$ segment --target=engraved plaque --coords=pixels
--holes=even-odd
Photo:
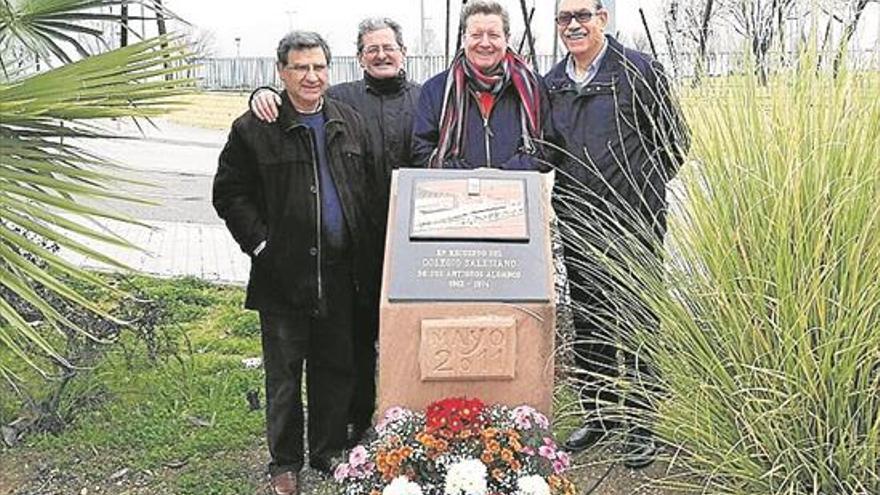
[[[394,206],[389,215],[388,297],[390,301],[485,301],[548,302],[553,290],[547,267],[551,266],[547,229],[549,201],[545,179],[540,173],[491,170],[402,169],[396,172]]]
[[[472,317],[471,318],[427,319],[421,321],[421,338],[419,352],[419,361],[422,381],[506,380],[513,380],[515,376],[517,327],[515,317]]]
[[[410,240],[485,240],[523,242],[528,241],[525,182],[521,179],[505,179],[472,177],[459,179],[418,179],[413,182],[412,222]]]

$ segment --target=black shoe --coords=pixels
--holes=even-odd
[[[656,443],[652,432],[646,428],[642,427],[635,427],[628,433],[624,444],[623,461],[624,466],[631,469],[641,469],[653,463],[659,453],[659,449]]]
[[[605,428],[598,422],[594,421],[590,421],[580,428],[571,433],[567,439],[562,445],[563,449],[569,452],[574,453],[580,452],[594,445],[605,436],[606,432]]]

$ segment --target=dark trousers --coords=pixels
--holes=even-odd
[[[354,289],[350,271],[347,267],[329,266],[323,271],[325,303],[320,310],[279,313],[260,312],[264,362],[266,374],[267,420],[267,435],[271,459],[269,470],[272,475],[288,471],[298,471],[304,465],[304,418],[302,396],[302,374],[305,361],[308,410],[308,445],[310,458],[328,458],[339,453],[346,444],[346,425],[353,380],[352,329],[354,306]]]
[[[635,296],[626,294],[604,270],[584,264],[571,264],[569,270],[576,336],[574,347],[574,364],[578,368],[577,377],[581,406],[588,415],[608,429],[617,427],[637,411],[649,408],[645,392],[655,390],[652,371],[643,352],[632,348],[634,325],[638,325],[649,331],[656,329],[657,321]],[[623,373],[630,385],[623,396],[617,379]],[[584,273],[585,266],[589,267],[589,275]],[[625,410],[621,411],[621,405],[626,406]]]
[[[349,414],[349,421],[354,427],[356,431],[363,431],[371,425],[376,403],[376,342],[378,337],[379,321],[379,312],[378,301],[362,301],[357,305],[353,337],[354,353],[355,384]]]

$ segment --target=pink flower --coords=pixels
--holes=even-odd
[[[549,426],[549,421],[547,417],[543,414],[539,412],[535,411],[532,416],[538,426],[546,430]]]
[[[514,421],[515,425],[520,429],[530,429],[532,425],[528,417],[526,416],[515,416]]]
[[[349,464],[345,463],[340,463],[336,468],[334,472],[334,478],[337,482],[341,482],[345,480],[349,475],[351,471]]]
[[[352,450],[349,455],[349,464],[353,467],[357,467],[363,464],[367,460],[368,454],[365,448],[359,445]]]
[[[558,451],[556,457],[557,460],[562,463],[563,467],[567,469],[571,464],[571,459],[570,455],[566,452],[562,451]]]
[[[558,460],[554,460],[552,463],[553,470],[555,474],[560,474],[564,472],[567,468],[567,467],[562,461]]]
[[[539,455],[548,459],[549,460],[554,460],[556,457],[556,451],[555,447],[548,445],[542,445],[538,450]]]
[[[528,446],[524,446],[522,450],[522,452],[530,456],[536,455],[535,454],[535,450],[532,448]]]

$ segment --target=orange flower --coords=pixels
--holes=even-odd
[[[448,448],[449,446],[447,441],[442,439],[438,440],[440,441],[437,441],[434,447],[440,452],[444,452],[449,449]]]
[[[503,472],[498,468],[494,468],[492,471],[491,476],[496,480],[500,481],[503,477]]]
[[[506,448],[501,451],[500,458],[509,464],[514,459],[514,455],[512,451]]]
[[[488,465],[492,463],[494,459],[494,457],[492,453],[488,451],[483,451],[480,458],[483,463]]]
[[[500,447],[501,449],[499,442],[495,440],[490,440],[490,441],[486,443],[486,449],[494,454],[500,453]]]
[[[510,465],[513,470],[518,472],[522,467],[522,466],[519,460],[514,458],[510,463]]]
[[[494,438],[497,434],[497,429],[490,427],[482,431],[482,437],[485,439],[490,439]]]

